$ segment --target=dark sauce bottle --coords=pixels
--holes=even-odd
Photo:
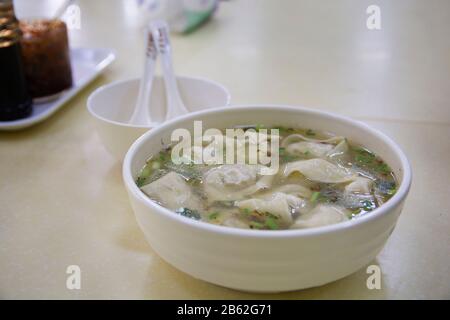
[[[21,33],[18,22],[15,16],[12,0],[0,0],[0,121],[9,121],[24,118],[30,115],[32,111],[32,100],[27,88],[21,52],[20,41]]]

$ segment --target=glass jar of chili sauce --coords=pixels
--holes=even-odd
[[[68,34],[66,25],[62,20],[56,19],[34,19],[32,20],[20,20],[20,28],[23,35],[21,39],[22,54],[24,63],[26,77],[30,93],[36,103],[43,101],[47,101],[58,97],[61,92],[72,86],[72,73],[70,59],[70,54],[68,40]]]
[[[32,99],[30,93],[29,95],[22,58],[20,40],[21,38],[21,33],[18,22],[15,15],[12,0],[0,0],[0,121],[9,121],[24,118],[30,115],[32,111]]]

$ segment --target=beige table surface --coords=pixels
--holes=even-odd
[[[224,84],[231,91],[233,103],[279,103],[303,105],[344,114],[364,121],[388,134],[403,147],[411,162],[414,173],[413,186],[395,231],[374,263],[382,269],[382,290],[368,290],[366,286],[367,275],[364,269],[346,278],[318,288],[282,294],[256,295],[225,289],[197,280],[178,271],[160,259],[146,242],[135,221],[121,178],[121,165],[108,154],[95,131],[85,106],[88,95],[100,85],[140,74],[142,59],[142,19],[136,17],[135,0],[80,1],[82,30],[71,30],[72,46],[109,47],[117,49],[117,60],[106,73],[91,84],[49,120],[30,129],[12,133],[0,132],[0,298],[151,298],[273,298],[292,299],[315,298],[450,298],[450,36],[450,1],[304,1],[234,0],[223,3],[213,21],[189,36],[174,36],[175,67],[178,73],[208,77]],[[366,7],[374,2],[382,8],[382,30],[370,32],[366,27]],[[80,265],[82,272],[82,289],[70,291],[66,287],[67,265]]]

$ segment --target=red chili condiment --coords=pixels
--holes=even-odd
[[[70,62],[70,56],[66,24],[62,20],[54,19],[50,20],[40,19],[41,20],[23,21],[20,22],[20,28],[23,34],[21,41],[23,58],[25,67],[25,71],[30,92],[33,98],[49,96],[60,92],[72,86],[72,72]]]

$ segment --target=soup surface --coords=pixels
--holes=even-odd
[[[219,164],[212,162],[205,164],[196,164],[192,162],[175,164],[172,155],[173,145],[167,146],[157,154],[150,155],[145,165],[139,173],[136,183],[145,194],[159,204],[185,217],[223,226],[263,230],[275,230],[318,227],[357,218],[368,213],[381,205],[394,195],[397,189],[396,179],[390,167],[374,153],[362,146],[354,144],[344,137],[308,129],[278,127],[266,128],[256,125],[241,128],[247,133],[263,135],[271,129],[278,129],[278,153],[279,165],[276,174],[268,175],[261,175],[261,165],[245,163],[237,164]],[[201,143],[211,149],[224,147],[213,143]],[[221,135],[215,135],[214,142],[225,138],[225,130]],[[269,143],[273,137],[267,134],[266,138]],[[248,147],[251,143],[251,139],[245,143]],[[198,152],[192,147],[192,153]]]

